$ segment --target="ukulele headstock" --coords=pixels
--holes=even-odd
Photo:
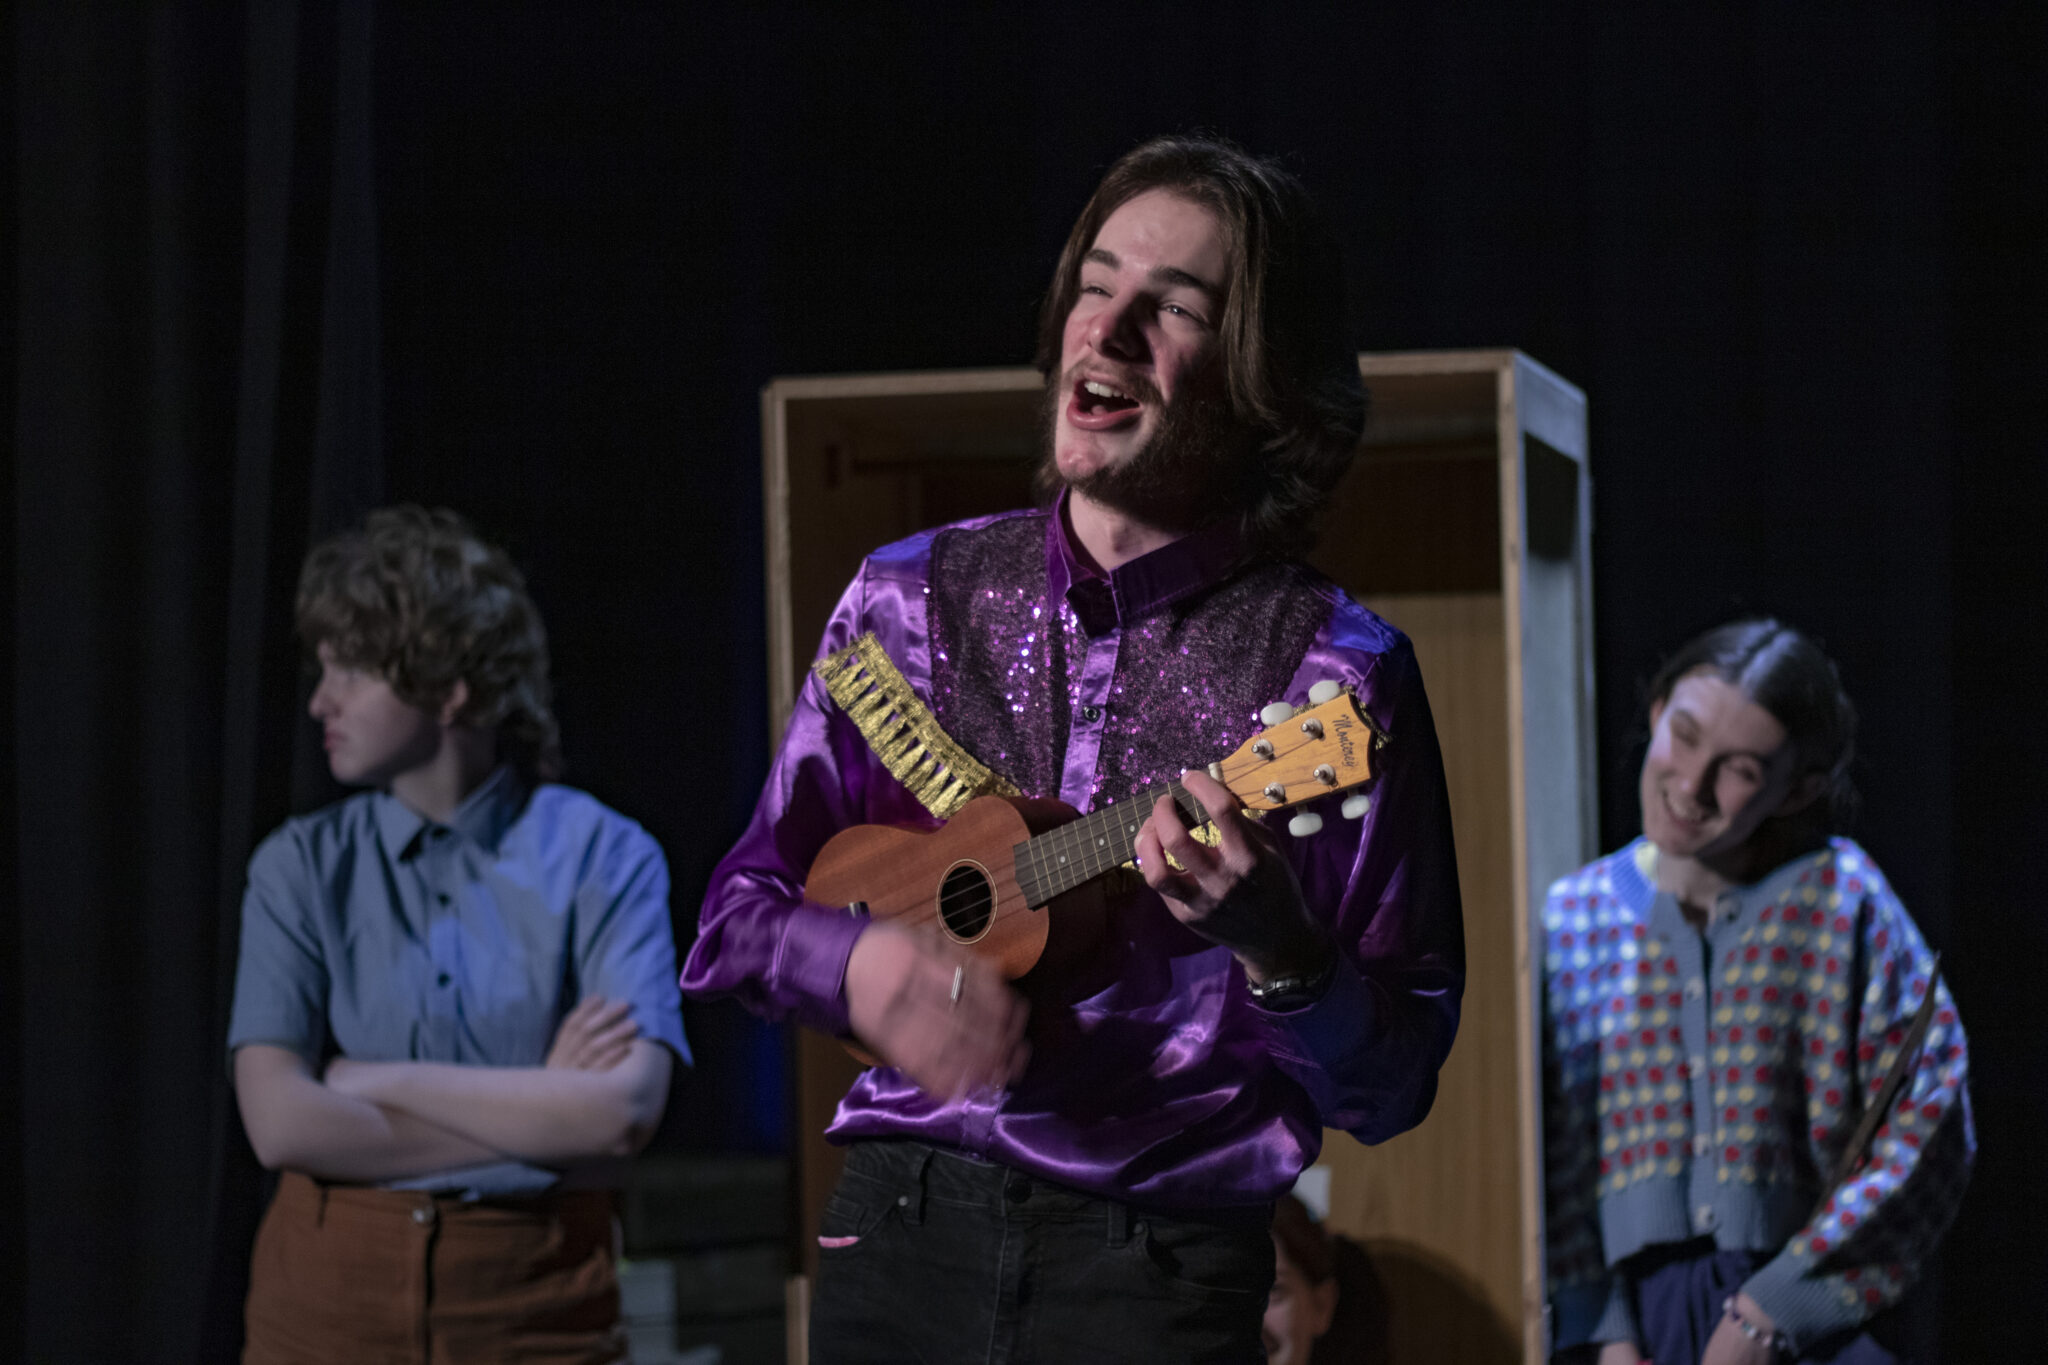
[[[1311,704],[1298,710],[1277,702],[1260,714],[1267,727],[1211,769],[1211,776],[1217,777],[1249,811],[1277,811],[1369,782],[1374,775],[1373,754],[1381,738],[1349,689],[1325,681],[1311,690]]]

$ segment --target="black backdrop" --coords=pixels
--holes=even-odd
[[[1972,1031],[1982,1159],[1941,1279],[1948,1359],[2017,1358],[2047,1340],[2038,1085],[2048,1054],[2023,989],[2048,940],[2025,855],[2042,827],[2045,555],[2035,526],[2047,504],[2048,12],[2035,5],[1679,8],[1164,5],[980,9],[918,2],[857,16],[788,6],[255,4],[88,6],[33,0],[0,13],[14,135],[4,143],[8,425],[7,702],[0,1074],[13,1150],[0,1198],[11,1263],[0,1353],[35,1360],[227,1360],[256,1188],[220,1057],[242,860],[265,828],[332,795],[296,710],[304,692],[288,630],[289,583],[307,540],[386,500],[416,499],[464,508],[523,561],[553,630],[571,776],[646,822],[670,851],[683,933],[708,870],[742,820],[766,762],[756,390],[773,374],[1021,363],[1056,246],[1103,165],[1145,134],[1203,126],[1295,159],[1348,238],[1350,318],[1360,349],[1519,345],[1588,390],[1593,420],[1597,650],[1606,843],[1630,833],[1638,682],[1663,648],[1739,608],[1780,610],[1828,639],[1865,714],[1863,837],[1940,947]],[[692,1009],[701,1067],[681,1084],[660,1142],[717,1151],[776,1144],[775,1038],[726,1008]]]

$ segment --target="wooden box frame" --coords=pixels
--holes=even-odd
[[[1519,351],[1477,350],[1360,356],[1373,407],[1358,462],[1337,491],[1313,562],[1413,638],[1443,743],[1464,899],[1468,973],[1463,1022],[1431,1116],[1419,1130],[1370,1149],[1331,1133],[1319,1164],[1329,1171],[1329,1226],[1365,1244],[1386,1293],[1391,1360],[1546,1361],[1541,1141],[1534,919],[1547,883],[1594,855],[1596,827],[1586,406],[1580,391]],[[929,525],[1026,502],[1037,440],[1041,376],[1025,368],[775,379],[762,391],[770,711],[776,740],[837,594],[870,549]],[[798,1030],[794,1076],[796,1260],[810,1271],[818,1212],[837,1175],[840,1154],[819,1136],[856,1068],[832,1041]]]

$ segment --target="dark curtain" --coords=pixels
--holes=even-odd
[[[9,1189],[10,1305],[18,1331],[0,1353],[31,1360],[231,1360],[238,1348],[243,1267],[263,1188],[235,1113],[221,1046],[233,973],[242,869],[254,841],[293,807],[322,799],[326,778],[294,709],[303,692],[289,618],[293,579],[308,536],[359,516],[381,493],[374,216],[369,192],[371,7],[268,0],[241,6],[28,4],[14,11],[15,211],[13,546],[13,943],[4,979],[20,1116],[18,1182]]]
[[[1972,1038],[1972,1092],[1982,1141],[1972,1189],[1949,1236],[1944,1345],[1954,1361],[2040,1356],[2048,1346],[2048,1237],[2048,1169],[2041,1156],[2048,1117],[2041,1078],[2048,1073],[2048,1032],[2035,1005],[2031,982],[2048,956],[2048,923],[2034,858],[2048,824],[2048,727],[2041,722],[2048,682],[2048,556],[2040,527],[2048,499],[2048,195],[2042,140],[2048,129],[2048,6],[1962,6],[1949,54],[1957,144],[1952,284],[1957,314],[1954,497],[1956,521],[1953,674],[1956,785],[1953,940],[1945,965]]]

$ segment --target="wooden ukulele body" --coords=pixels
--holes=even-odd
[[[866,825],[844,829],[821,847],[806,878],[805,901],[829,911],[871,915],[944,938],[999,966],[1006,977],[1016,980],[1040,965],[1068,963],[1099,942],[1115,890],[1115,871],[1130,859],[1140,827],[1160,797],[1171,798],[1191,827],[1210,817],[1180,784],[1168,782],[1082,816],[1060,801],[985,795],[969,802],[937,831]],[[1381,739],[1348,688],[1327,680],[1312,687],[1307,709],[1276,702],[1260,714],[1267,727],[1207,771],[1251,814],[1279,810],[1364,784],[1373,778],[1371,756]],[[1294,838],[1307,838],[1322,827],[1322,816],[1304,811],[1288,824]],[[1369,808],[1369,796],[1347,797],[1342,814],[1357,819]],[[868,1065],[876,1060],[849,1043],[848,1050]]]
[[[872,825],[849,827],[831,838],[815,857],[804,891],[806,901],[838,910],[848,909],[934,933],[1000,965],[1007,978],[1019,978],[1043,961],[1064,961],[1092,946],[1100,934],[1108,899],[1106,881],[1095,880],[1036,908],[1029,905],[1016,873],[1016,849],[1034,836],[1079,818],[1073,808],[1055,800],[986,796],[972,800],[937,831]]]

